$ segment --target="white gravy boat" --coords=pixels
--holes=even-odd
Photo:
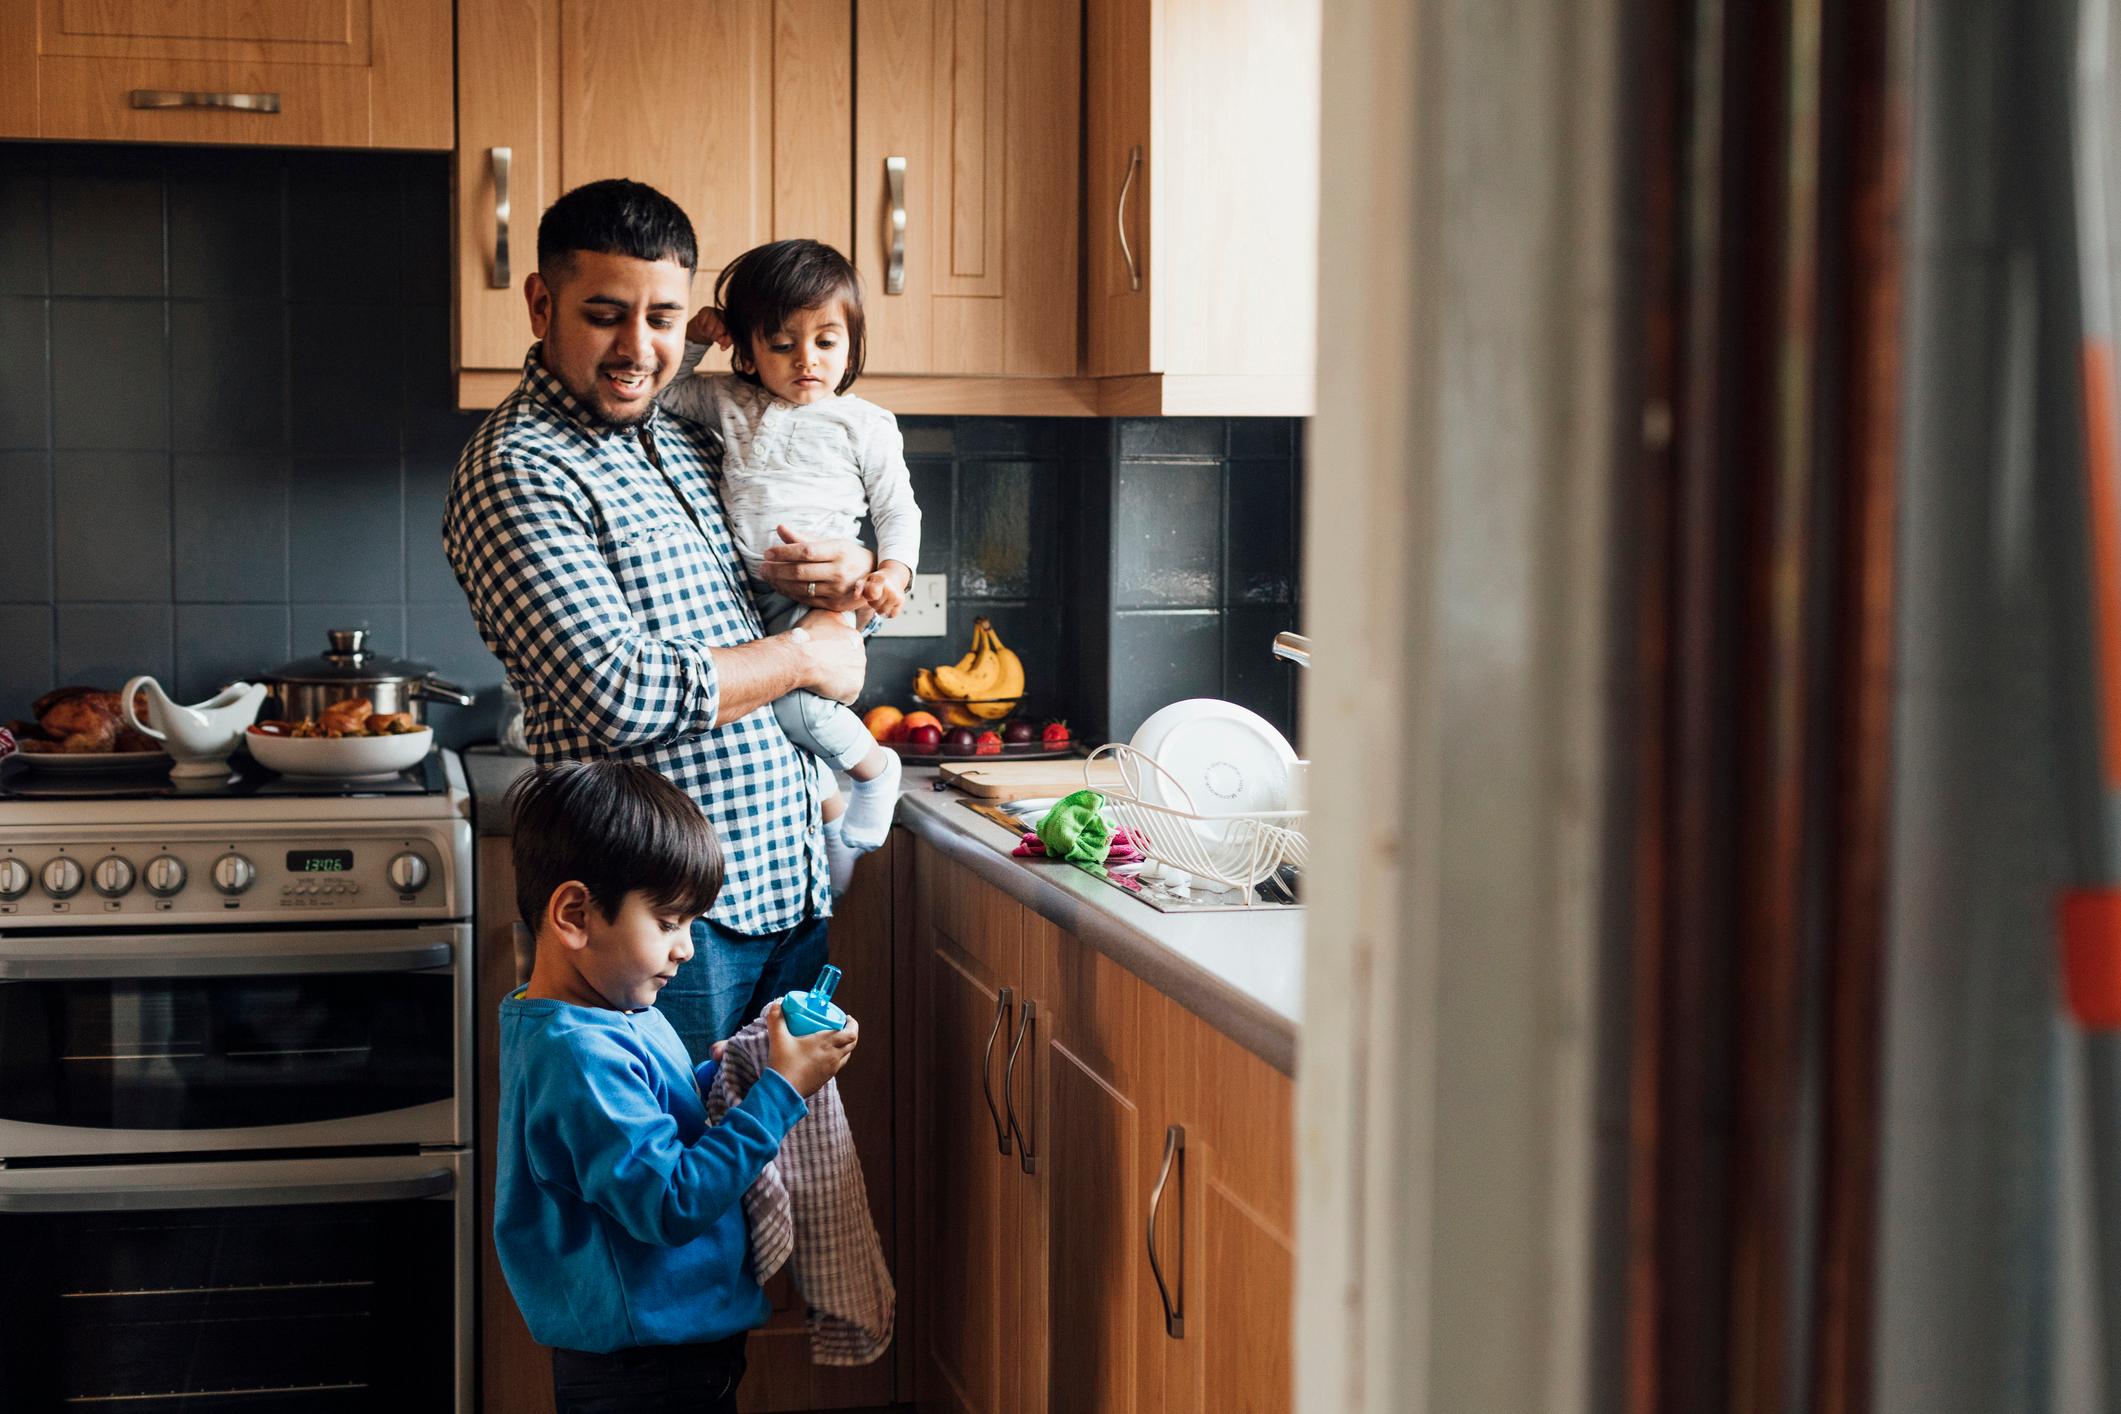
[[[229,770],[227,758],[242,742],[245,729],[253,723],[268,692],[265,684],[234,683],[204,703],[188,706],[172,702],[154,677],[141,675],[127,682],[120,694],[121,712],[128,725],[164,745],[174,761],[172,777],[222,776]],[[135,711],[136,694],[142,693],[148,700],[147,721],[140,720]]]

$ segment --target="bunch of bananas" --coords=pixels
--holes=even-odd
[[[1002,644],[986,617],[975,619],[972,649],[954,665],[944,665],[915,671],[914,695],[938,708],[945,722],[952,726],[974,727],[1009,716],[1021,698],[1025,683],[1024,668],[1017,654]]]

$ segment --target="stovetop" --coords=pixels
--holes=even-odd
[[[458,757],[445,749],[405,773],[379,779],[339,781],[280,777],[246,761],[244,769],[197,785],[162,774],[124,775],[24,769],[15,759],[0,764],[0,934],[13,929],[92,931],[116,927],[342,926],[351,922],[411,923],[467,917],[472,910],[472,800]]]
[[[326,820],[413,821],[470,818],[470,794],[456,753],[439,749],[405,772],[378,777],[341,779],[282,776],[263,768],[245,754],[234,758],[236,766],[226,777],[173,778],[166,768],[145,772],[28,766],[19,755],[0,762],[0,828],[25,827],[46,832],[86,825],[203,825],[215,828],[234,821],[261,824]]]
[[[246,754],[233,758],[231,773],[220,777],[173,777],[166,766],[144,770],[59,768],[31,764],[33,758],[18,756],[0,763],[0,802],[21,801],[141,800],[243,800],[262,797],[321,799],[439,795],[449,785],[440,752],[432,752],[418,764],[401,772],[377,776],[346,778],[282,776],[260,765]]]

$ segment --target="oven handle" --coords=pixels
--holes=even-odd
[[[0,981],[29,981],[419,972],[449,967],[454,951],[447,937],[376,934],[352,937],[310,933],[251,934],[175,935],[0,940]]]
[[[201,1164],[159,1164],[57,1169],[0,1170],[0,1213],[45,1214],[410,1201],[449,1195],[456,1185],[451,1166],[422,1155],[346,1159],[283,1160]]]

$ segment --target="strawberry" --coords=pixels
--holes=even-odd
[[[975,740],[974,755],[995,755],[1002,753],[1003,743],[1001,736],[992,730],[981,733]]]
[[[1065,747],[1071,740],[1071,733],[1065,721],[1056,720],[1047,724],[1043,730],[1041,739],[1043,745],[1049,748]]]

